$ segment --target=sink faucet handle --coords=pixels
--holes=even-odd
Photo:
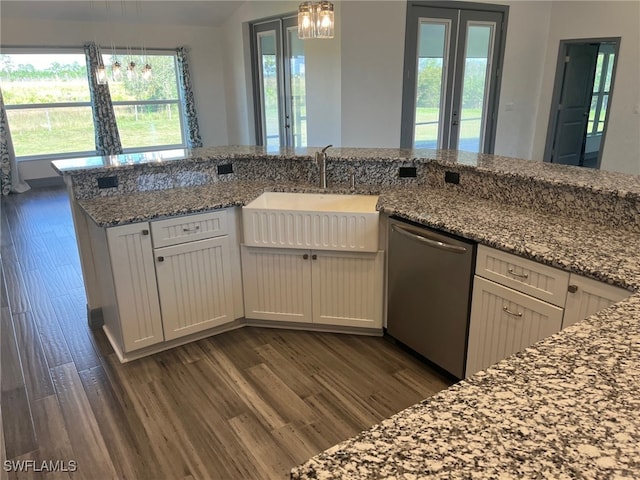
[[[322,147],[321,153],[324,154],[325,154],[327,150],[333,146],[331,143],[330,145],[328,145],[323,148]]]

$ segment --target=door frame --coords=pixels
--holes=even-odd
[[[276,34],[276,44],[278,91],[278,100],[279,116],[278,120],[280,144],[281,147],[286,146],[293,142],[291,129],[286,126],[291,105],[287,100],[290,96],[290,87],[288,79],[290,72],[288,57],[289,52],[286,43],[286,29],[292,26],[293,22],[297,23],[297,13],[288,13],[257,20],[249,23],[249,45],[253,102],[254,126],[256,145],[266,145],[266,140],[263,134],[263,126],[262,119],[264,107],[262,100],[260,77],[260,59],[257,54],[259,50],[257,37],[260,32],[274,30]]]
[[[549,119],[544,152],[543,157],[543,162],[552,163],[551,158],[552,148],[555,143],[555,135],[557,126],[558,114],[558,107],[560,100],[565,73],[564,68],[568,45],[573,44],[614,43],[614,48],[615,62],[612,70],[611,83],[605,116],[606,121],[603,129],[599,152],[596,164],[596,169],[600,169],[602,157],[603,149],[605,143],[612,97],[614,91],[616,71],[618,66],[619,52],[621,37],[600,37],[596,38],[588,38],[566,39],[560,40],[554,80],[554,86],[549,113]]]
[[[509,11],[509,5],[502,5],[461,1],[433,0],[408,0],[407,4],[404,57],[400,148],[413,148],[413,142],[415,118],[415,102],[417,66],[416,62],[418,45],[416,41],[417,33],[417,26],[414,21],[415,16],[413,10],[422,7],[453,10],[467,10],[485,12],[496,12],[502,14],[502,23],[501,28],[502,38],[496,52],[494,84],[489,93],[490,97],[487,104],[487,125],[483,152],[478,153],[493,153],[495,146],[499,101],[506,43]],[[408,118],[413,118],[413,122],[407,122]],[[412,70],[410,65],[415,65]],[[451,87],[447,84],[447,90]]]

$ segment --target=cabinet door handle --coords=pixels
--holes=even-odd
[[[304,254],[303,257],[304,260],[306,260],[310,257],[309,256],[308,254]]]
[[[571,293],[576,293],[578,289],[578,286],[573,284],[570,284],[568,287],[568,292]]]
[[[513,268],[509,268],[507,272],[513,276],[526,279],[529,275],[527,273],[521,274],[516,273]]]
[[[503,306],[503,311],[510,315],[518,317],[522,317],[524,315],[520,312],[513,312],[509,310],[507,306]]]
[[[158,256],[157,258],[158,262],[162,262],[164,261],[164,257],[162,256]]]
[[[143,235],[149,235],[149,230],[147,229],[143,229],[141,233]]]
[[[188,228],[183,228],[183,232],[187,233],[191,232],[195,232],[199,230],[200,227],[196,225],[196,226]]]
[[[317,255],[315,254],[313,254],[311,258],[313,259],[311,260],[317,260]]]

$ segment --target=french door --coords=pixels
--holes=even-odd
[[[493,149],[497,116],[497,98],[501,58],[504,47],[504,27],[507,12],[506,7],[479,4],[482,10],[442,7],[416,3],[408,3],[401,137],[401,146],[408,148],[428,148],[455,149],[476,152],[492,153]],[[487,6],[495,9],[486,10]]]
[[[269,148],[282,146],[305,147],[307,142],[305,77],[305,58],[303,41],[297,37],[297,17],[286,17],[278,19],[252,24],[252,54],[257,144],[264,145]]]

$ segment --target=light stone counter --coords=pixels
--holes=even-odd
[[[479,373],[320,454],[292,470],[293,479],[534,478],[563,478],[631,479],[640,477],[640,292],[631,297]],[[637,177],[481,155],[434,151],[420,156],[414,150],[332,149],[334,184],[343,180],[345,171],[357,172],[361,193],[380,193],[379,210],[461,236],[553,266],[605,281],[636,292],[640,291],[640,181]],[[209,171],[204,177],[189,176],[183,189],[174,187],[186,178],[163,169],[150,173],[147,167],[125,167],[137,173],[122,191],[103,196],[90,185],[93,175],[122,174],[122,169],[103,166],[83,171],[60,168],[87,198],[76,197],[82,208],[99,224],[105,226],[245,204],[267,189],[316,191],[311,158],[312,148],[307,152],[281,152],[268,155],[258,147],[218,147],[209,161],[202,151],[197,162],[204,168],[233,160],[238,172],[222,181]],[[417,177],[412,179],[388,178],[400,166],[416,167]],[[443,184],[443,172],[451,170],[460,174],[460,185]],[[164,190],[145,191],[149,177],[155,182],[163,174]],[[193,186],[191,178],[214,180]]]

